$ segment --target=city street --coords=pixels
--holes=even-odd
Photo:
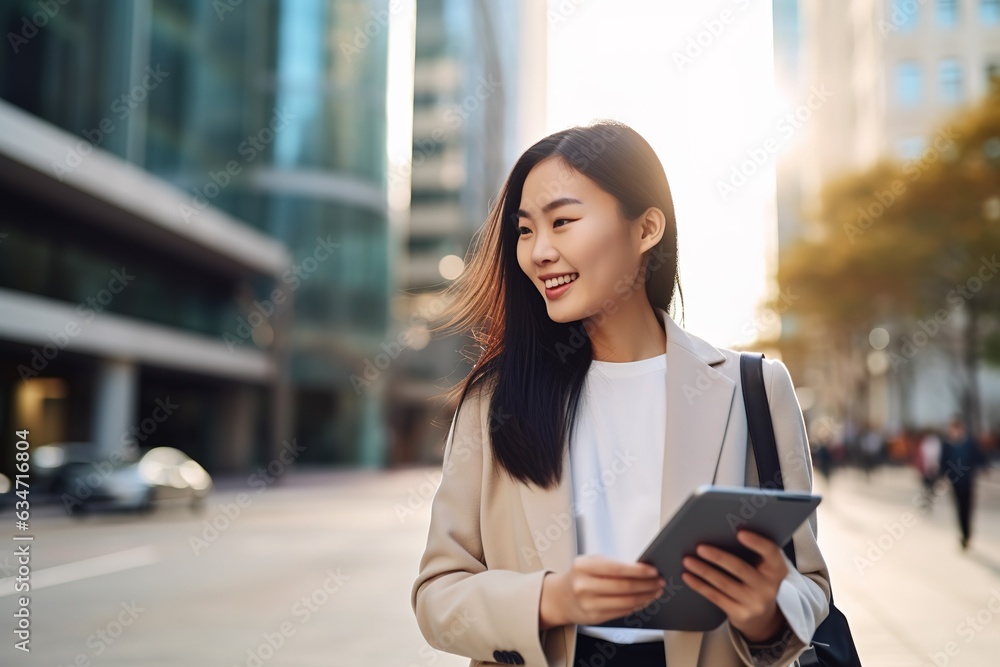
[[[145,519],[129,515],[87,517],[80,522],[60,515],[58,508],[38,508],[32,518],[31,655],[13,649],[11,617],[16,601],[11,578],[0,583],[0,613],[7,623],[0,660],[3,665],[220,665],[291,665],[465,665],[468,659],[431,650],[420,635],[409,606],[409,590],[424,546],[435,468],[387,471],[294,472],[270,488],[250,487],[239,479],[223,479],[200,516],[185,508],[166,508]],[[922,515],[913,499],[918,487],[915,474],[906,469],[881,469],[867,483],[857,471],[837,471],[831,488],[817,478],[816,491],[825,495],[820,511],[820,542],[831,568],[836,600],[849,618],[865,665],[884,667],[919,665],[991,665],[1000,647],[1000,530],[1000,473],[980,482],[970,551],[960,552],[950,495],[939,496],[931,513]],[[5,546],[0,558],[4,576],[14,572],[13,515],[9,510],[0,515]]]
[[[0,53],[0,576],[0,667],[466,667],[471,658],[433,649],[418,627],[411,599],[442,474],[484,474],[484,498],[441,494],[440,516],[481,516],[480,554],[464,554],[471,532],[448,525],[431,545],[461,571],[428,574],[453,589],[421,598],[421,622],[435,645],[490,660],[546,662],[532,646],[544,572],[570,569],[577,550],[631,560],[656,535],[656,500],[673,509],[700,483],[739,484],[744,470],[743,427],[757,397],[781,447],[826,443],[822,460],[851,463],[827,479],[814,470],[818,537],[837,607],[846,615],[865,667],[1000,666],[1000,6],[1000,0],[769,1],[557,0],[88,1],[6,0],[0,6],[8,47]],[[725,631],[737,627],[756,640],[782,625],[771,604],[746,619],[702,588],[734,617],[695,661],[683,643],[667,667],[716,667],[737,661]],[[574,503],[493,479],[554,478],[560,440],[574,442]],[[694,627],[694,605],[676,591],[680,575],[660,563],[665,600]],[[816,603],[782,596],[785,626],[817,625]],[[960,480],[963,535],[950,482],[923,489],[919,472],[934,463]],[[558,610],[571,604],[546,590],[544,624],[605,622]],[[737,599],[737,593],[689,561],[685,565]],[[968,473],[985,455],[993,461],[972,485]],[[747,522],[764,516],[758,504],[739,508]],[[563,667],[615,667],[605,658]],[[746,360],[763,373],[748,386]]]

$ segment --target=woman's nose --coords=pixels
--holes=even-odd
[[[535,263],[540,265],[547,260],[553,261],[558,259],[558,252],[548,235],[543,232],[539,232],[536,236],[532,249],[532,259]]]

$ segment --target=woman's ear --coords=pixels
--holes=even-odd
[[[640,252],[643,253],[656,246],[660,241],[665,231],[666,221],[663,211],[656,207],[650,207],[644,213],[641,218],[640,224],[641,228],[640,245]]]

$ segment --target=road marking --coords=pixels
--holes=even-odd
[[[79,580],[148,565],[160,560],[157,550],[149,544],[139,547],[47,568],[30,573],[30,591]],[[14,590],[16,570],[13,575],[3,580],[0,590],[0,597],[27,592]]]

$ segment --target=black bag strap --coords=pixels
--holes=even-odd
[[[741,352],[740,364],[742,388],[748,423],[748,427],[758,475],[759,485],[762,489],[765,481],[772,481],[777,489],[784,489],[779,460],[762,369],[764,355],[760,353]],[[784,549],[790,560],[795,563],[795,557],[793,541],[789,540]]]
[[[763,353],[741,352],[740,362],[741,382],[748,423],[748,427],[760,485],[766,480],[772,480],[778,489],[784,488],[763,374]],[[793,540],[789,540],[784,549],[792,563],[796,564]],[[831,606],[833,603],[833,593],[831,587]]]
[[[780,465],[763,374],[763,353],[741,352],[740,361],[741,382],[752,448],[761,487],[765,480],[773,481],[777,488],[784,489]],[[801,664],[862,667],[846,616],[835,607],[832,586],[830,592],[829,615],[817,629],[810,647],[803,657],[808,655],[809,659],[800,659]],[[793,540],[790,539],[783,549],[792,563],[796,564]]]

